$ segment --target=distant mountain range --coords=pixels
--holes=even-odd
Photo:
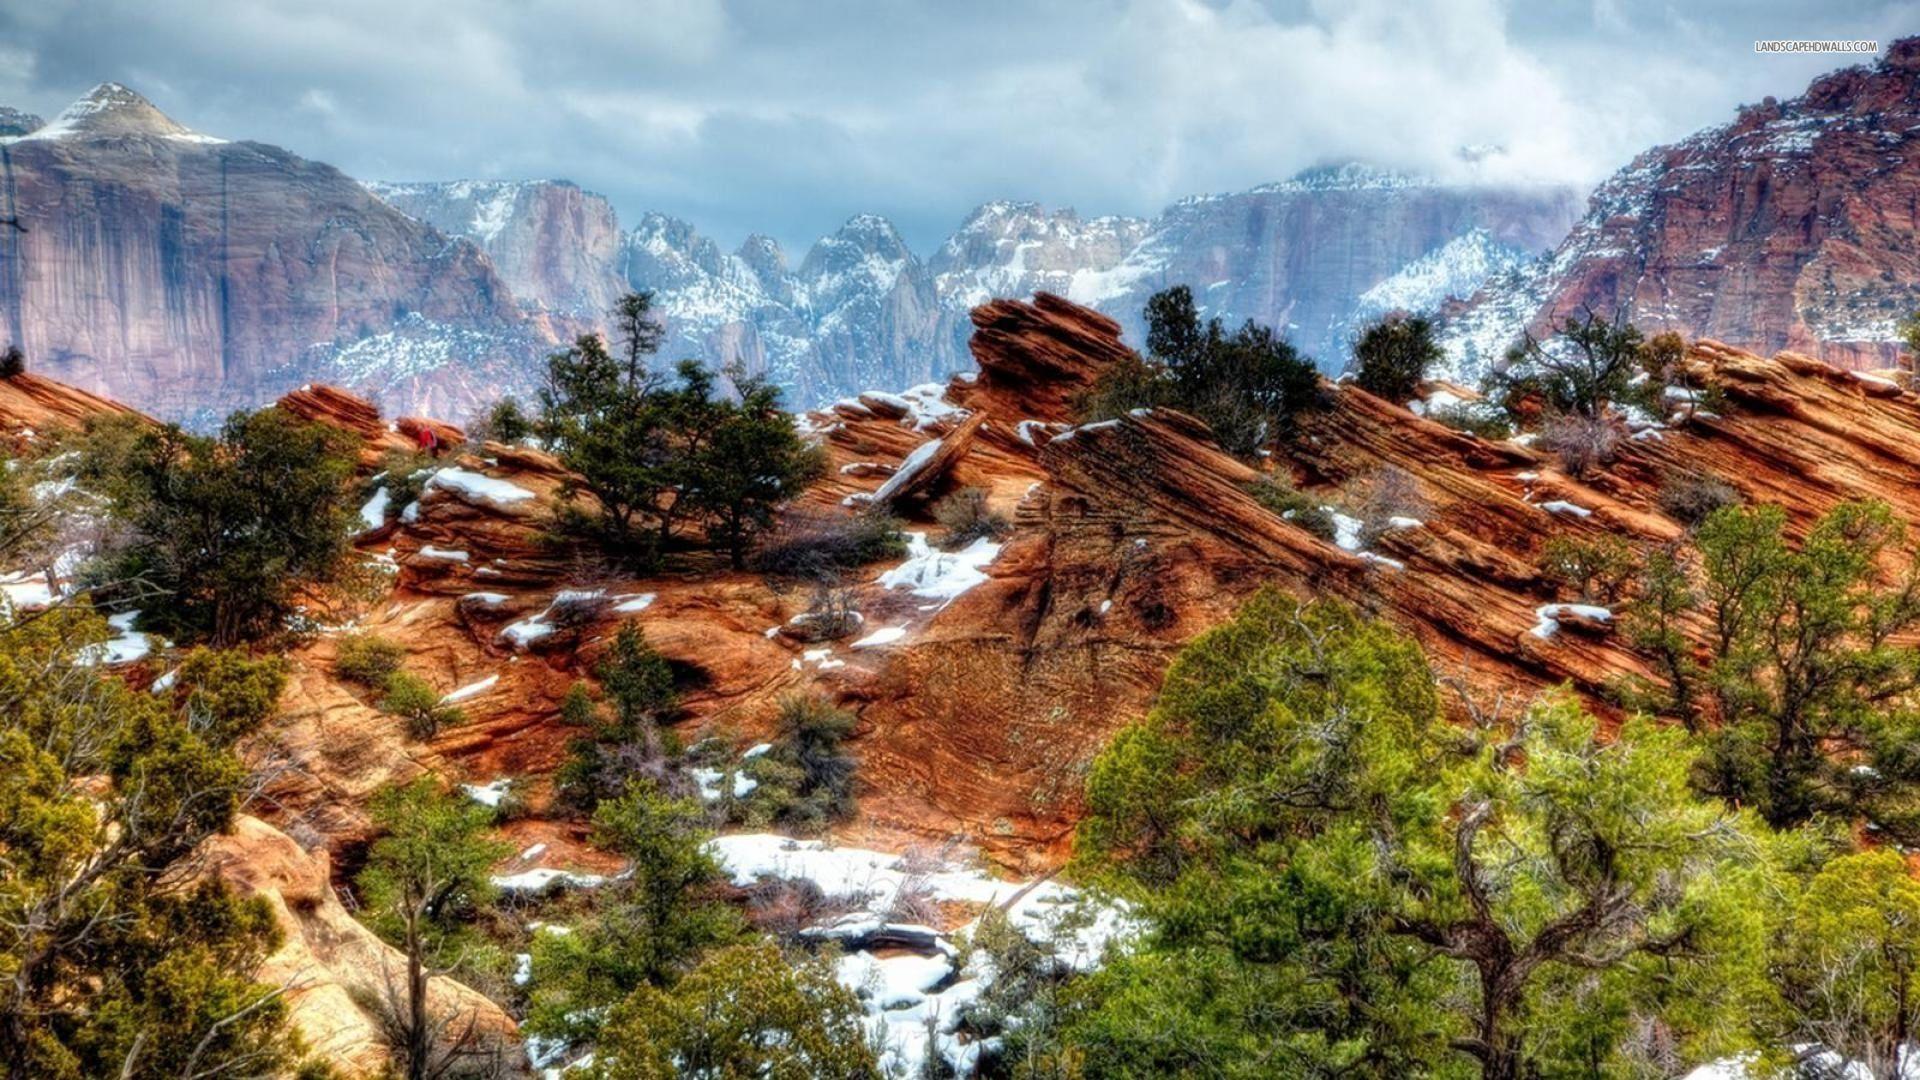
[[[1330,372],[1343,366],[1352,334],[1388,310],[1441,311],[1454,376],[1476,379],[1522,331],[1543,332],[1571,311],[1626,309],[1643,328],[1709,336],[1762,352],[1791,347],[1856,367],[1889,364],[1898,354],[1894,321],[1920,304],[1920,251],[1914,244],[1920,161],[1908,144],[1920,121],[1920,46],[1898,41],[1877,64],[1831,73],[1785,104],[1769,99],[1724,125],[1642,155],[1597,190],[1584,209],[1570,189],[1446,184],[1346,163],[1239,193],[1183,198],[1152,219],[1081,215],[1024,201],[981,205],[931,254],[914,253],[884,217],[857,215],[793,262],[772,239],[753,235],[731,253],[684,221],[652,212],[625,229],[606,199],[565,181],[362,182],[274,147],[191,132],[127,87],[104,83],[51,121],[0,108],[0,213],[25,229],[0,228],[0,330],[44,373],[162,414],[205,421],[317,380],[364,390],[390,409],[463,416],[503,393],[531,393],[545,354],[596,326],[626,289],[653,290],[670,332],[662,362],[692,357],[773,377],[804,407],[868,389],[909,387],[971,367],[968,309],[988,299],[1052,291],[1115,316],[1137,344],[1143,300],[1167,285],[1189,284],[1207,314],[1274,325]]]
[[[969,367],[967,311],[988,299],[1052,291],[1117,316],[1136,339],[1145,297],[1171,284],[1189,284],[1209,315],[1276,325],[1331,371],[1343,365],[1350,335],[1361,321],[1394,308],[1425,309],[1475,292],[1493,275],[1523,265],[1557,243],[1579,211],[1571,190],[1449,186],[1354,165],[1316,169],[1245,193],[1185,198],[1153,220],[1111,216],[1089,218],[1027,202],[993,202],[979,207],[928,258],[917,257],[885,218],[861,214],[815,244],[795,268],[774,241],[755,235],[730,254],[683,221],[651,213],[622,237],[605,201],[563,182],[368,183],[368,188],[405,213],[483,246],[517,296],[590,320],[624,287],[654,290],[671,330],[667,352],[770,373],[808,405],[865,389],[923,383]]]
[[[1354,165],[1325,168],[1243,193],[1183,199],[1156,218],[1090,217],[1016,201],[984,204],[924,259],[883,218],[861,214],[813,245],[795,266],[772,240],[756,235],[729,253],[683,221],[653,213],[624,230],[606,199],[564,181],[355,182],[333,168],[257,142],[232,142],[186,129],[125,86],[103,84],[50,121],[0,110],[0,217],[17,217],[27,231],[0,230],[0,300],[5,332],[47,374],[169,416],[208,421],[232,408],[260,403],[310,380],[363,389],[389,408],[460,416],[502,394],[530,392],[543,355],[597,324],[621,291],[653,289],[671,332],[663,361],[691,356],[772,376],[802,406],[871,388],[911,386],[970,367],[968,309],[989,298],[1052,290],[1110,312],[1137,334],[1140,305],[1154,289],[1188,283],[1210,315],[1276,324],[1331,370],[1339,367],[1356,323],[1389,307],[1427,307],[1475,291],[1492,275],[1554,245],[1578,213],[1574,192],[1447,186]]]

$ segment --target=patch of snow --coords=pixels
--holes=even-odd
[[[851,643],[849,647],[857,649],[879,647],[894,644],[906,636],[907,628],[903,626],[883,627],[860,639]]]
[[[928,545],[925,532],[908,532],[908,558],[899,566],[880,575],[877,582],[887,589],[907,588],[912,595],[948,603],[989,578],[983,569],[999,555],[1001,545],[982,537],[957,552],[942,552]]]
[[[922,444],[909,453],[895,472],[871,497],[875,502],[885,502],[904,487],[932,458],[942,444],[941,440],[935,439]]]
[[[1592,511],[1566,500],[1553,500],[1539,504],[1540,508],[1548,513],[1584,518],[1592,516]]]
[[[536,497],[533,492],[509,482],[457,467],[449,467],[436,471],[428,480],[425,489],[447,491],[467,501],[497,508],[507,508]]]
[[[511,791],[512,781],[506,778],[498,778],[484,785],[462,784],[461,789],[467,796],[477,802],[496,809]]]
[[[385,522],[387,509],[391,498],[389,489],[382,484],[362,507],[359,512],[366,531],[371,531],[380,528]]]
[[[1560,619],[1575,617],[1606,623],[1613,620],[1613,612],[1606,607],[1582,604],[1547,604],[1536,609],[1537,624],[1530,630],[1534,636],[1543,639],[1552,638],[1560,628]]]
[[[421,558],[437,561],[443,561],[464,563],[469,561],[469,553],[463,550],[440,549],[432,545],[423,545],[418,553]]]
[[[484,693],[499,682],[499,674],[495,673],[477,682],[459,688],[441,697],[441,704],[452,704],[467,700]]]

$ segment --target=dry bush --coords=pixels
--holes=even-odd
[[[1557,454],[1563,472],[1571,478],[1582,478],[1595,469],[1611,464],[1617,455],[1623,433],[1616,423],[1604,418],[1589,417],[1577,414],[1567,414],[1550,419],[1542,428],[1539,442],[1541,447]]]
[[[946,529],[945,548],[958,548],[982,538],[997,539],[1011,530],[1011,523],[1005,515],[990,508],[986,491],[978,487],[965,487],[954,492],[934,505],[933,516]]]
[[[789,635],[802,641],[815,642],[838,640],[850,635],[861,626],[861,617],[855,606],[858,595],[837,576],[816,580],[806,612],[791,622],[786,630]]]
[[[1347,485],[1343,492],[1341,502],[1346,513],[1360,522],[1360,544],[1363,549],[1372,547],[1391,527],[1393,518],[1425,519],[1433,508],[1421,491],[1418,480],[1410,473],[1396,466],[1385,466]]]
[[[1690,528],[1698,527],[1713,511],[1740,503],[1739,494],[1731,485],[1711,475],[1694,473],[1675,473],[1663,478],[1657,496],[1658,504],[1663,512]]]

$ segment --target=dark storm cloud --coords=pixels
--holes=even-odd
[[[213,134],[270,141],[368,178],[567,177],[611,196],[629,223],[647,208],[685,216],[729,243],[754,230],[800,245],[858,210],[889,214],[923,251],[978,201],[1014,196],[1101,212],[1150,213],[1182,194],[1243,188],[1330,158],[1358,157],[1441,174],[1463,174],[1462,146],[1499,146],[1477,169],[1498,179],[1593,182],[1645,147],[1727,118],[1736,103],[1788,94],[1844,57],[1754,55],[1754,38],[1879,38],[1920,29],[1920,3],[1715,0],[1505,4],[1487,0],[1415,5],[1387,0],[1062,0],[1056,3],[932,0],[365,0],[0,0],[0,101],[51,115],[99,80],[127,82],[184,123]]]

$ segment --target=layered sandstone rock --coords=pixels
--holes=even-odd
[[[1730,122],[1642,154],[1595,191],[1586,216],[1536,274],[1477,298],[1472,308],[1456,316],[1455,353],[1464,367],[1483,368],[1524,328],[1540,335],[1588,307],[1607,315],[1624,310],[1641,329],[1717,339],[1765,355],[1789,348],[1845,367],[1891,367],[1902,359],[1895,322],[1920,306],[1920,257],[1911,241],[1920,220],[1920,156],[1914,152],[1920,121],[1920,37],[1893,42],[1880,62],[1822,75],[1797,98],[1746,107]]]
[[[384,1075],[392,1058],[379,1017],[371,1010],[389,994],[389,982],[404,987],[405,958],[351,916],[334,893],[326,851],[306,852],[285,834],[256,818],[242,815],[228,834],[211,840],[205,853],[208,872],[228,882],[242,895],[263,897],[272,909],[284,939],[280,948],[267,959],[255,977],[264,984],[285,988],[291,1021],[312,1054],[352,1078]],[[450,978],[434,976],[429,983],[429,1007],[436,1015],[457,1016],[459,1029],[471,1021],[477,1034],[506,1043],[517,1041],[516,1025],[494,1001]]]
[[[0,229],[0,303],[6,339],[22,345],[34,370],[168,418],[216,419],[232,408],[259,405],[315,377],[358,386],[393,405],[457,416],[530,378],[533,363],[559,336],[553,325],[526,317],[482,251],[395,211],[338,171],[265,144],[224,140],[190,131],[126,88],[105,83],[49,124],[0,145],[0,168],[19,229]]]

